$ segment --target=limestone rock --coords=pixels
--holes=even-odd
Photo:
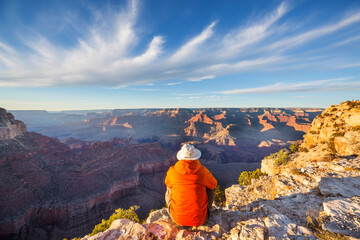
[[[27,131],[27,127],[26,126],[22,121],[16,120],[12,114],[7,112],[4,108],[0,108],[0,140],[10,139],[22,133]]]
[[[326,196],[340,196],[347,197],[360,196],[360,177],[346,178],[336,178],[326,177],[321,179],[319,183],[319,188],[321,193]]]
[[[170,214],[169,216],[168,208],[164,208],[159,210],[153,211],[153,212],[149,214],[148,218],[146,219],[146,223],[151,223],[156,221],[160,219],[171,219]]]
[[[261,171],[265,173],[270,176],[273,176],[279,173],[280,173],[280,168],[274,165],[274,160],[272,159],[263,159],[261,163]]]
[[[150,233],[145,227],[140,224],[134,222],[127,219],[119,219],[121,220],[116,220],[111,224],[110,228],[103,232],[101,232],[93,236],[86,236],[81,240],[123,240],[127,239],[131,240],[140,239],[148,240],[153,239],[153,238]]]
[[[268,229],[269,238],[270,240],[283,239],[316,239],[312,232],[308,229],[302,226],[298,226],[290,220],[287,216],[280,214],[275,214],[269,216],[264,220],[265,224]]]
[[[329,231],[346,235],[357,238],[360,238],[360,196],[355,197],[343,199],[339,198],[331,199],[323,203],[324,211],[326,215],[330,217],[329,222],[325,223],[324,228]]]
[[[338,153],[342,156],[355,155],[360,155],[360,136],[359,132],[349,131],[342,137],[335,137],[334,142],[335,148],[337,152]]]

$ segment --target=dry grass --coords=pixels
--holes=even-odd
[[[360,169],[359,168],[349,167],[345,167],[344,170],[347,171],[360,171]]]
[[[302,172],[297,168],[291,168],[290,171],[292,174],[299,175],[306,177],[311,178],[307,173]]]
[[[347,240],[350,238],[344,235],[328,231],[323,229],[324,221],[325,223],[327,216],[322,212],[318,213],[320,212],[312,211],[314,212],[307,212],[307,227],[313,231],[314,235],[318,238],[322,240]]]

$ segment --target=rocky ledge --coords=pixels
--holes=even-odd
[[[341,158],[332,162],[320,162],[314,163],[297,170],[296,174],[290,170],[275,176],[265,176],[253,182],[253,184],[246,187],[238,185],[234,185],[226,190],[227,203],[225,207],[216,207],[207,222],[203,226],[190,228],[186,228],[176,225],[169,216],[167,209],[163,209],[152,212],[143,225],[126,219],[116,220],[107,231],[99,233],[93,236],[85,236],[82,240],[139,239],[280,239],[319,239],[319,230],[327,235],[332,234],[337,237],[341,236],[345,239],[360,239],[360,157],[348,159]],[[322,229],[316,229],[317,225],[312,222],[322,223]]]
[[[0,108],[0,140],[3,140],[12,138],[22,133],[27,131],[26,125],[21,121],[17,120],[16,121],[14,117],[11,113],[7,113],[6,109]]]
[[[139,239],[295,239],[360,239],[360,150],[356,147],[351,147],[353,155],[345,155],[339,148],[329,149],[332,141],[338,134],[334,134],[321,142],[315,142],[311,146],[306,139],[298,152],[290,154],[288,161],[280,166],[271,165],[268,158],[265,167],[261,168],[270,175],[251,181],[251,185],[246,186],[234,185],[226,190],[226,207],[215,207],[206,223],[199,227],[187,228],[176,225],[171,219],[166,208],[151,213],[144,224],[136,223],[126,219],[115,220],[109,229],[92,236],[85,236],[82,240]],[[360,101],[351,102],[352,110],[346,107],[344,103],[336,107],[341,110],[342,114],[337,114],[335,110],[327,109],[324,113],[331,112],[338,116],[335,122],[341,122],[340,130],[350,131],[358,137],[360,136],[359,128],[360,120],[356,123]],[[327,127],[325,118],[320,117],[312,123],[320,124],[323,128]],[[320,131],[311,133],[308,137],[315,139],[320,139]],[[351,110],[351,121],[343,120],[350,115],[345,113]],[[271,166],[277,168],[275,174]],[[355,143],[350,141],[351,146]]]

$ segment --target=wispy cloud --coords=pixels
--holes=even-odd
[[[194,82],[201,81],[207,79],[214,79],[215,77],[214,75],[210,75],[208,76],[194,77],[190,78],[186,78],[186,80]]]
[[[188,57],[193,56],[197,53],[198,47],[202,44],[213,35],[213,29],[216,24],[216,22],[212,22],[209,26],[204,29],[199,35],[195,37],[185,44],[177,51],[171,56],[169,60],[173,63],[181,61],[188,58]]]
[[[171,83],[167,83],[164,85],[170,86],[182,84],[181,82],[169,82]]]
[[[277,48],[282,48],[282,50],[300,45],[305,43],[309,41],[323,36],[339,30],[345,27],[360,21],[360,12],[347,17],[346,17],[339,21],[322,27],[305,32],[298,35],[281,40],[277,42],[276,42],[270,46],[272,49]]]
[[[346,81],[354,77],[344,77],[342,78],[338,78],[322,80],[313,81],[309,82],[293,83],[284,83],[280,82],[275,84],[256,88],[239,89],[223,91],[219,93],[226,94],[256,94],[277,93],[300,92],[317,92],[340,91],[360,91],[360,82]]]
[[[159,91],[159,89],[151,89],[137,88],[127,88],[127,90],[137,91],[150,92]]]
[[[137,0],[129,0],[126,5],[119,11],[104,14],[95,10],[95,20],[92,25],[82,28],[77,43],[70,47],[63,47],[32,29],[18,34],[22,36],[19,40],[25,50],[0,42],[0,86],[11,86],[15,87],[32,86],[82,86],[86,85],[110,87],[119,87],[151,84],[158,81],[174,81],[174,79],[183,79],[189,81],[199,81],[216,78],[223,74],[227,74],[254,71],[264,71],[272,69],[286,69],[290,63],[304,68],[309,66],[304,60],[304,56],[290,54],[291,50],[304,45],[313,40],[356,24],[360,21],[360,11],[345,15],[337,21],[314,28],[298,28],[295,34],[285,38],[280,26],[288,24],[285,17],[292,9],[286,1],[281,3],[268,12],[257,18],[249,24],[241,25],[222,33],[217,33],[216,28],[220,28],[221,20],[210,22],[187,40],[183,40],[183,44],[167,50],[166,37],[156,34],[152,35],[148,42],[141,41],[142,33],[137,25],[139,16],[141,12],[140,5]],[[336,39],[340,45],[359,40],[359,36],[346,35]],[[360,58],[344,59],[342,67],[358,67]],[[258,92],[262,89],[241,89],[239,94],[251,91]],[[334,69],[337,64],[329,62],[328,69]],[[169,86],[179,84],[179,82],[169,82]],[[337,44],[329,40],[328,45]],[[268,85],[263,91],[272,87]],[[279,84],[285,89],[285,84]],[[299,85],[293,88],[300,89]]]

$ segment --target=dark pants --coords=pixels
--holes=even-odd
[[[210,212],[212,208],[212,206],[214,199],[214,190],[213,190],[206,188],[207,198],[208,196],[207,213],[207,218],[211,217],[210,216]],[[170,210],[171,200],[171,193],[172,189],[169,188],[168,187],[165,196],[165,198],[166,204],[169,210],[170,216],[171,216]]]

